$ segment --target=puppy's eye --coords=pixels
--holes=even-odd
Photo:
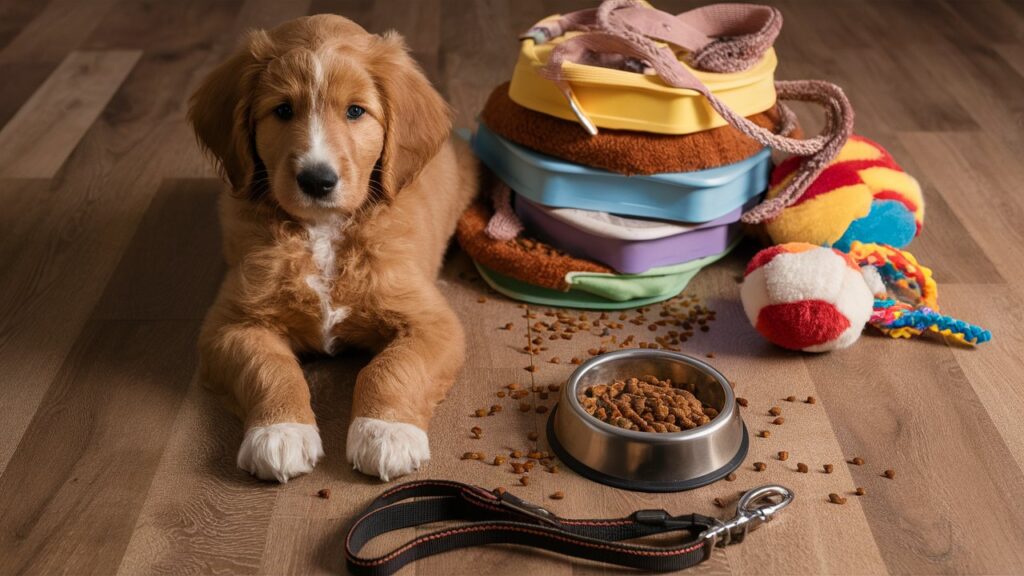
[[[365,109],[360,106],[356,105],[350,105],[347,110],[346,116],[350,120],[354,120],[359,118],[365,113]]]
[[[288,103],[283,103],[276,107],[273,111],[276,116],[282,120],[289,120],[293,117],[294,113],[292,106]]]

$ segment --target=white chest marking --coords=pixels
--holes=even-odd
[[[335,242],[341,233],[341,223],[334,220],[308,226],[309,241],[313,262],[317,270],[317,274],[311,274],[306,277],[306,283],[317,295],[320,303],[321,323],[321,337],[323,349],[327,354],[333,354],[336,337],[333,334],[334,328],[348,316],[350,309],[345,306],[335,308],[331,294],[336,276]]]

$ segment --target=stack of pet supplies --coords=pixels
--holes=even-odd
[[[781,28],[781,16],[774,8],[735,4],[711,5],[673,16],[639,1],[607,0],[598,8],[545,18],[521,37],[521,48],[511,81],[495,88],[482,111],[471,145],[495,178],[490,196],[470,209],[459,222],[458,239],[491,287],[514,298],[549,305],[615,309],[639,306],[676,296],[702,268],[724,256],[740,239],[742,222],[754,224],[774,217],[792,203],[841,148],[852,127],[852,113],[840,90],[822,81],[775,82],[777,59],[771,44]],[[776,100],[809,100],[827,108],[824,133],[801,141],[793,114]],[[772,168],[772,148],[796,156],[797,167],[771,200],[762,202]]]

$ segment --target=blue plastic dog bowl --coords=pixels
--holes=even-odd
[[[689,222],[703,222],[713,220],[739,208],[766,190],[772,165],[770,151],[766,149],[743,161],[712,169],[686,173],[672,173],[647,176],[626,176],[570,163],[534,152],[503,139],[480,124],[472,139],[472,146],[479,158],[513,190],[530,200],[546,206],[576,208],[651,218]]]

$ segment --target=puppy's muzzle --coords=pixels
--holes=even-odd
[[[297,174],[296,178],[299,188],[307,195],[314,198],[321,198],[331,193],[337,185],[339,179],[337,173],[331,168],[325,164],[316,164],[304,168]]]

